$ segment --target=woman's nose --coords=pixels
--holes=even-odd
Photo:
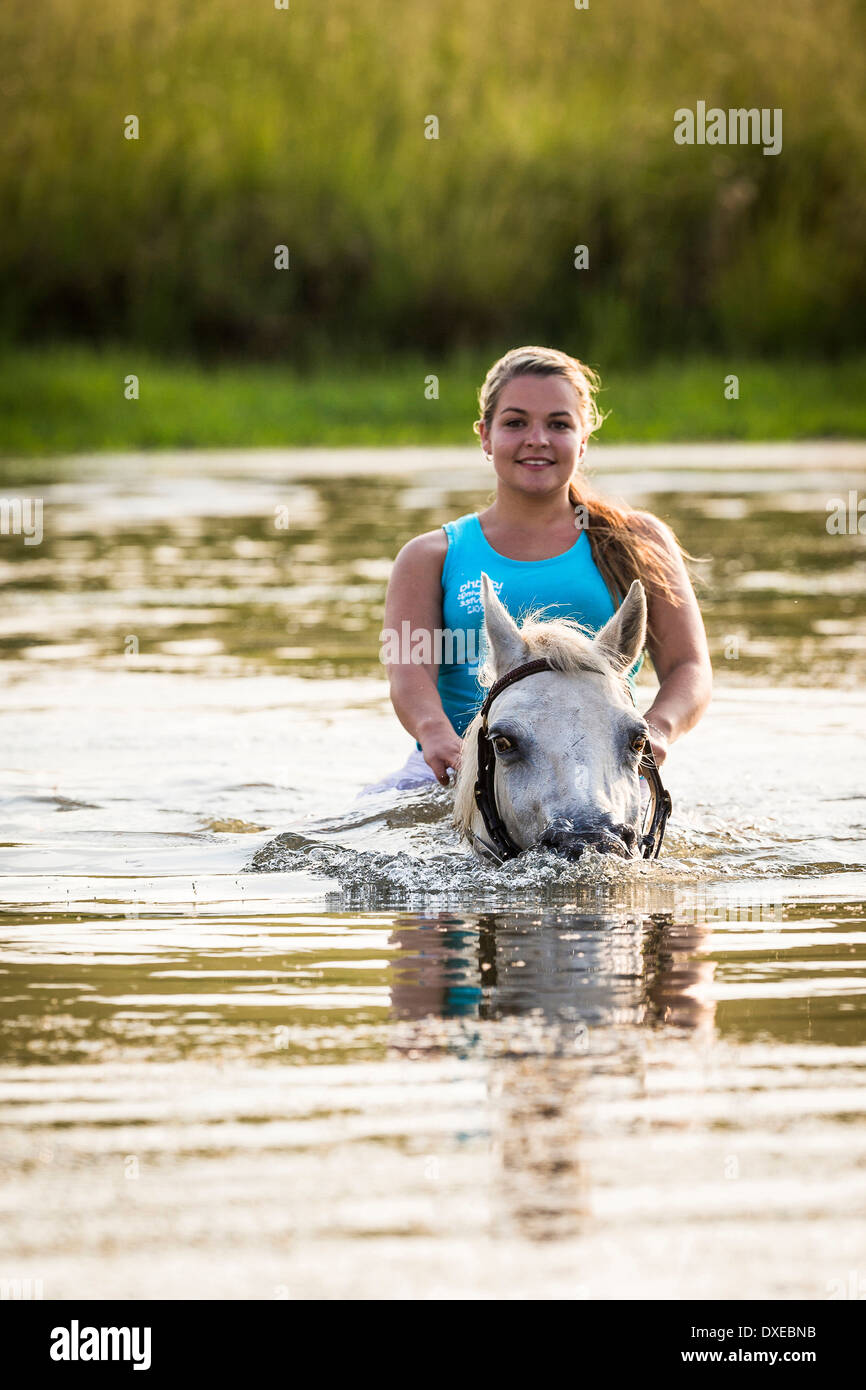
[[[529,429],[527,433],[526,442],[533,445],[546,444],[549,442],[549,435],[547,429],[542,425],[537,425]]]

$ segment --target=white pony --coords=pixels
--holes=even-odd
[[[635,707],[625,677],[644,648],[647,614],[644,586],[635,579],[618,611],[594,637],[571,619],[543,620],[538,613],[529,614],[518,629],[484,573],[481,580],[488,654],[478,678],[487,687],[523,664],[544,657],[554,669],[531,674],[497,693],[487,713],[487,734],[495,754],[493,781],[496,809],[514,845],[520,850],[541,844],[574,859],[587,847],[628,857],[640,854],[642,807],[639,766],[648,738],[648,726]],[[456,784],[453,817],[458,830],[480,855],[489,835],[475,797],[480,711],[466,730]]]

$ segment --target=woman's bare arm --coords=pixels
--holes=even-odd
[[[446,534],[440,529],[414,538],[403,547],[396,558],[388,586],[385,608],[385,630],[395,632],[402,648],[403,623],[408,622],[410,635],[425,630],[430,634],[430,652],[436,657],[435,633],[443,628],[441,577],[448,544]],[[387,664],[392,704],[403,727],[420,742],[425,759],[441,783],[447,785],[447,768],[458,766],[461,741],[444,711],[437,687],[439,662],[421,663],[403,660]]]
[[[704,624],[691,581],[671,531],[662,521],[648,513],[638,513],[636,520],[641,529],[668,552],[675,572],[672,587],[681,602],[677,606],[656,589],[647,593],[649,614],[654,630],[648,648],[659,682],[658,693],[644,716],[656,727],[650,729],[652,747],[658,763],[664,762],[669,744],[696,725],[708,706],[712,691],[712,668]]]

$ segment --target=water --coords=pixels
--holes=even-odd
[[[866,536],[827,534],[827,501],[859,485],[866,451],[852,446],[599,450],[600,484],[668,518],[693,553],[710,557],[701,594],[718,682],[712,710],[665,764],[675,809],[660,862],[566,864],[533,854],[494,873],[468,857],[449,828],[447,791],[436,787],[354,803],[358,788],[404,760],[409,740],[390,711],[376,651],[389,559],[407,537],[484,503],[490,483],[471,450],[309,451],[72,460],[9,492],[44,497],[44,542],[0,537],[0,642],[4,651],[2,855],[0,1279],[34,1280],[48,1297],[864,1297],[866,917]]]

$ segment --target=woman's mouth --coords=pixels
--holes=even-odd
[[[553,465],[553,460],[538,458],[530,458],[521,459],[516,462],[531,469],[541,469]]]

